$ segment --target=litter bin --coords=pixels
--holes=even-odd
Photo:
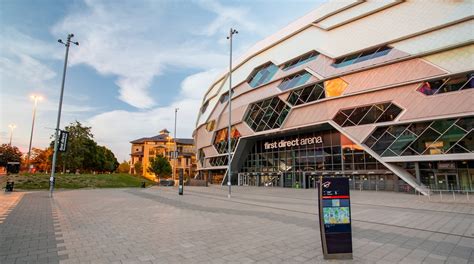
[[[14,186],[14,182],[7,181],[5,189],[5,192],[13,192]]]
[[[147,182],[143,181],[141,183],[141,188],[145,188],[146,187],[146,183]]]

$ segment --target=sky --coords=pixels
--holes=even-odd
[[[41,95],[44,99],[38,103],[32,147],[46,148],[49,144],[56,125],[65,51],[65,47],[56,41],[66,38],[68,33],[73,33],[80,46],[71,45],[67,71],[60,129],[76,120],[91,128],[96,142],[112,150],[119,161],[129,160],[130,140],[156,135],[161,129],[166,128],[174,134],[174,109],[178,107],[177,138],[191,138],[203,95],[213,81],[225,71],[228,63],[228,41],[226,37],[231,26],[239,30],[233,41],[235,59],[258,41],[272,34],[320,5],[320,1],[298,0],[294,1],[272,0],[225,1],[211,0],[198,1],[170,0],[1,0],[0,8],[0,143],[8,143],[10,138],[9,124],[16,124],[12,137],[12,145],[18,146],[24,154],[28,151],[32,123],[33,105],[30,95]]]

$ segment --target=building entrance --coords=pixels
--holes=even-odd
[[[459,188],[458,182],[459,183],[458,175],[454,173],[439,173],[435,174],[435,185],[437,189],[444,190],[458,190]]]

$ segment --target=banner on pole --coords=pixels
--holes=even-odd
[[[67,145],[69,136],[69,132],[67,131],[62,130],[60,131],[58,151],[61,152],[66,152],[67,150]]]

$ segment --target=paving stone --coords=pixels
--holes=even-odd
[[[317,193],[313,190],[302,190],[275,188],[234,187],[232,199],[227,199],[227,188],[213,187],[187,187],[184,196],[178,196],[175,188],[156,187],[145,189],[114,189],[58,191],[52,201],[45,192],[24,193],[16,198],[16,203],[6,201],[13,198],[0,195],[0,211],[4,200],[10,204],[10,210],[0,225],[0,264],[23,257],[36,256],[38,261],[49,261],[53,263],[317,263],[326,262],[322,257],[317,210]],[[472,232],[470,223],[474,222],[474,204],[457,204],[448,208],[441,203],[415,199],[412,195],[378,192],[352,192],[354,260],[337,263],[473,263],[474,238],[465,234]],[[20,223],[19,227],[12,227],[13,223]],[[16,232],[9,232],[11,226]]]

